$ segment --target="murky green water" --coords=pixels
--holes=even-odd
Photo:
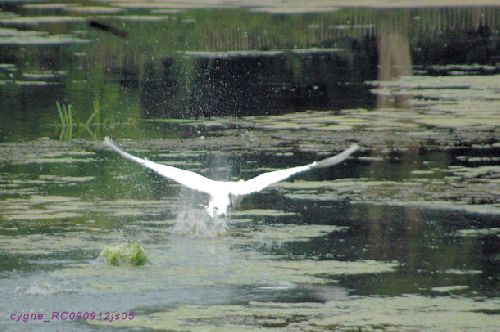
[[[498,290],[500,191],[500,101],[498,8],[376,10],[342,9],[314,14],[273,14],[278,9],[179,9],[111,1],[92,3],[0,3],[0,330],[159,330],[373,330],[496,330],[500,305]],[[103,148],[102,137],[111,136],[128,152],[219,179],[247,179],[266,171],[312,162],[339,151],[356,141],[362,149],[339,167],[309,172],[247,197],[233,211],[225,234],[212,233],[198,227],[207,198],[149,172]],[[148,260],[144,265],[122,258],[109,265],[108,252],[127,247],[126,243],[140,244]],[[51,320],[53,312],[102,312],[95,320]],[[103,320],[107,313],[135,313],[111,322]],[[45,314],[43,321],[23,321],[23,313]]]

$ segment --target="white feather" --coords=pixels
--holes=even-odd
[[[120,149],[109,137],[105,137],[104,142],[107,146],[111,148],[120,154],[125,158],[136,162],[147,168],[148,168],[163,176],[171,179],[189,188],[210,194],[217,185],[217,181],[212,180],[193,172],[153,162],[149,160],[136,157]]]
[[[173,180],[191,189],[210,194],[209,204],[207,211],[211,217],[218,215],[227,215],[229,205],[231,204],[230,195],[241,196],[260,191],[274,183],[284,180],[294,175],[314,168],[327,167],[340,163],[360,147],[356,144],[351,145],[348,149],[337,155],[326,159],[303,166],[299,166],[287,169],[273,171],[261,174],[251,180],[235,182],[216,181],[193,172],[157,163],[144,159],[136,157],[120,149],[110,138],[107,137],[103,140],[106,145],[120,154],[125,158],[136,162],[147,168],[148,168],[163,176]]]

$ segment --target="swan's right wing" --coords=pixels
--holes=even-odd
[[[140,158],[132,155],[120,149],[109,137],[105,137],[104,142],[110,148],[117,152],[125,158],[136,162],[147,168],[148,168],[163,176],[173,180],[189,188],[202,192],[210,193],[213,189],[217,187],[217,181],[212,180],[193,172],[153,162],[149,160]]]
[[[334,156],[303,166],[299,166],[291,168],[273,171],[261,174],[252,179],[240,183],[236,183],[230,192],[235,195],[244,195],[262,190],[272,184],[286,179],[296,174],[315,168],[329,167],[337,164],[343,161],[360,147],[356,144],[352,144],[348,149]]]

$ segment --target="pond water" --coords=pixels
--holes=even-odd
[[[498,284],[500,217],[500,67],[499,8],[487,7],[390,9],[334,8],[318,4],[284,7],[272,1],[242,9],[236,1],[223,8],[207,0],[189,3],[105,1],[93,2],[0,2],[0,331],[201,330],[226,331],[251,330],[496,330],[500,308]],[[214,233],[204,227],[202,206],[208,199],[125,160],[102,146],[103,136],[110,136],[129,153],[222,180],[248,179],[263,172],[303,164],[335,154],[356,141],[362,148],[341,165],[302,174],[245,198],[232,211],[226,231]],[[148,257],[144,266],[125,260],[111,265],[100,252],[123,249],[132,242]],[[69,319],[70,312],[97,313],[95,319]],[[125,313],[111,322],[107,313]]]

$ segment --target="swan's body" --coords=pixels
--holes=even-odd
[[[360,147],[356,144],[351,145],[348,149],[337,155],[317,162],[313,162],[308,165],[273,171],[261,174],[254,178],[249,180],[231,181],[216,181],[193,172],[153,162],[149,160],[136,157],[122,150],[110,139],[106,136],[104,143],[127,159],[134,161],[145,167],[150,169],[163,176],[173,180],[191,189],[206,193],[210,195],[209,205],[206,208],[208,213],[211,217],[227,215],[229,207],[231,203],[231,198],[241,196],[260,191],[272,184],[286,179],[295,174],[300,173],[315,168],[332,166],[341,162]]]

